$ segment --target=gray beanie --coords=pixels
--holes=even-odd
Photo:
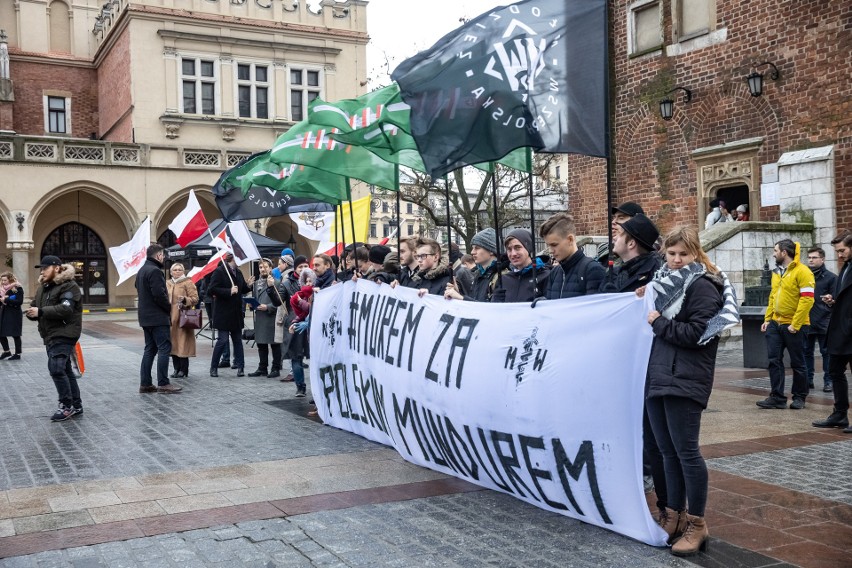
[[[291,267],[295,266],[294,265],[294,257],[288,254],[283,256],[282,255],[281,259],[285,264]]]
[[[494,229],[489,227],[475,234],[471,240],[471,246],[478,246],[491,252],[492,254],[497,255],[497,244],[496,233]]]
[[[532,234],[529,230],[520,228],[519,229],[515,229],[508,233],[504,241],[504,245],[508,244],[509,240],[516,239],[527,249],[531,256],[535,255]]]

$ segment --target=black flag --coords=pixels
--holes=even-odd
[[[431,48],[401,63],[391,76],[399,85],[403,99],[411,106],[411,130],[427,169],[434,178],[464,165],[497,160],[515,148],[528,146],[545,153],[573,153],[601,157],[608,156],[606,129],[606,0],[524,0],[483,14],[442,38]]]

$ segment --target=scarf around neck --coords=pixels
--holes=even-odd
[[[657,271],[651,284],[657,295],[655,299],[655,309],[668,319],[673,319],[682,309],[684,297],[689,286],[706,273],[706,269],[704,265],[694,262],[678,270],[671,270],[665,264]],[[719,273],[723,283],[723,307],[709,320],[705,330],[698,342],[701,346],[705,345],[725,330],[731,328],[740,323],[740,317],[735,289],[724,271]]]

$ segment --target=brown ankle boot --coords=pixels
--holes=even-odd
[[[686,529],[687,524],[685,511],[677,512],[670,508],[660,509],[659,525],[665,530],[669,537],[666,543],[670,545],[680,538]]]
[[[709,539],[709,535],[706,523],[704,518],[690,515],[686,515],[687,521],[687,526],[681,538],[675,542],[671,549],[673,555],[680,556],[691,556],[696,554],[700,551],[704,552],[707,548]]]

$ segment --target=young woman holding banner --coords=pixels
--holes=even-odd
[[[669,535],[673,555],[689,556],[707,548],[708,532],[704,517],[708,488],[707,468],[699,449],[699,435],[701,415],[707,404],[712,387],[719,333],[727,326],[719,324],[718,319],[727,305],[722,293],[730,284],[724,276],[710,261],[701,247],[697,231],[692,228],[678,228],[666,236],[663,245],[666,263],[655,275],[650,285],[655,291],[654,309],[648,315],[647,321],[653,328],[654,338],[649,363],[646,388],[646,405],[651,427],[663,456],[667,491],[667,507],[661,514],[660,523]],[[644,296],[644,289],[639,289],[636,294]]]

